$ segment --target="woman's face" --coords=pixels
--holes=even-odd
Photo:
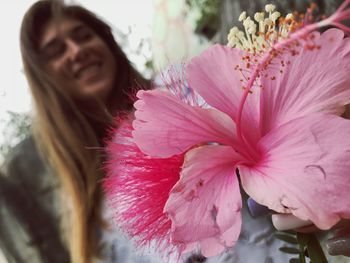
[[[92,97],[96,97],[105,101],[109,93],[115,85],[117,68],[115,59],[105,42],[93,31],[83,23],[78,20],[68,18],[64,18],[58,22],[53,20],[48,22],[43,31],[39,46],[41,54],[46,62],[46,68],[48,72],[57,83],[63,88],[67,88],[69,92],[75,97],[79,99],[87,99]]]

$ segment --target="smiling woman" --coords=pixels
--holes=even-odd
[[[66,18],[59,22],[51,20],[45,27],[42,34],[40,44],[40,51],[46,61],[46,66],[48,71],[56,81],[66,86],[71,94],[78,98],[84,98],[98,95],[102,99],[106,99],[114,84],[117,75],[116,62],[111,51],[106,44],[95,32],[78,20]]]
[[[37,148],[31,138],[22,144],[24,152],[14,155],[7,165],[5,181],[11,188],[1,188],[2,201],[8,200],[5,205],[9,208],[5,219],[1,215],[1,230],[6,230],[6,235],[0,235],[4,244],[17,244],[6,252],[17,262],[28,262],[30,253],[36,259],[29,262],[92,262],[98,255],[104,261],[111,262],[102,247],[102,237],[106,231],[103,207],[103,195],[100,184],[104,176],[101,167],[104,157],[98,151],[89,149],[103,147],[107,129],[112,123],[113,118],[121,113],[130,112],[132,105],[131,95],[133,87],[149,89],[150,83],[137,72],[116,42],[108,25],[89,11],[79,6],[64,4],[60,1],[41,0],[35,3],[27,12],[22,22],[20,39],[23,64],[35,105],[35,117],[33,123],[34,136]],[[41,160],[39,164],[29,157],[39,156],[37,152],[41,153]],[[63,222],[63,235],[57,224],[58,220]],[[18,165],[19,159],[27,161],[23,167]],[[26,233],[20,236],[16,234],[19,228]],[[39,173],[32,167],[41,167]],[[68,247],[69,260],[64,247]],[[108,253],[113,253],[114,249],[109,249]],[[136,262],[133,258],[130,262]]]

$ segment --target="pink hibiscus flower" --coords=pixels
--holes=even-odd
[[[310,220],[320,229],[329,229],[342,218],[350,218],[350,203],[348,196],[350,185],[350,122],[338,116],[344,111],[344,105],[350,103],[350,39],[344,37],[344,33],[338,29],[330,29],[322,34],[308,32],[320,26],[313,24],[304,30],[294,33],[294,37],[275,45],[271,53],[264,53],[261,60],[251,66],[245,59],[253,60],[251,53],[238,49],[215,45],[204,52],[189,63],[186,70],[188,83],[212,108],[205,108],[189,105],[170,93],[158,90],[138,92],[137,97],[133,136],[134,141],[142,152],[152,157],[167,158],[185,153],[185,158],[178,181],[172,189],[163,211],[171,218],[171,242],[186,247],[182,252],[193,250],[199,245],[203,255],[209,257],[221,253],[225,248],[234,246],[240,233],[241,223],[240,210],[242,206],[239,184],[254,200],[280,213],[291,213],[304,220]],[[303,44],[287,48],[296,38],[309,38]],[[322,25],[331,24],[339,18],[340,8],[337,16]],[[312,42],[312,49],[307,44],[308,40]]]
[[[350,16],[350,11],[346,8],[350,0],[346,0],[332,16],[318,23],[306,25],[302,21],[300,29],[292,33],[288,30],[298,25],[291,21],[291,14],[282,20],[278,34],[265,24],[262,12],[253,17],[259,24],[259,34],[255,34],[257,27],[245,13],[241,15],[248,36],[244,39],[238,29],[231,30],[229,44],[232,48],[216,45],[191,61],[186,68],[187,80],[191,88],[184,88],[181,75],[169,76],[168,91],[139,91],[132,131],[128,119],[117,129],[108,147],[107,177],[103,183],[118,225],[134,238],[139,245],[156,244],[159,250],[171,252],[177,250],[181,253],[193,250],[199,246],[204,256],[213,256],[234,245],[238,238],[241,226],[240,210],[242,205],[239,184],[255,200],[280,213],[291,213],[304,220],[310,220],[322,229],[329,229],[342,218],[350,218],[350,203],[347,199],[347,193],[350,186],[350,166],[347,162],[350,156],[350,140],[346,138],[350,128],[350,122],[339,117],[350,100],[350,42],[339,29],[331,29],[322,34],[311,32],[322,26],[333,25],[346,32],[350,30],[341,23]],[[268,4],[269,22],[277,20],[280,14],[274,11],[274,6]]]

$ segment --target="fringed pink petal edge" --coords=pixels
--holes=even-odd
[[[171,254],[176,255],[181,254],[182,247],[171,244],[171,221],[163,211],[166,202],[169,196],[170,191],[178,180],[181,167],[183,163],[184,155],[179,155],[164,159],[158,158],[152,158],[143,154],[133,142],[131,133],[132,131],[131,120],[116,119],[120,127],[112,131],[114,136],[109,142],[106,149],[109,158],[106,163],[105,168],[107,175],[103,182],[103,187],[105,191],[109,207],[112,209],[114,219],[117,225],[132,238],[137,246],[155,246],[157,251],[165,258]]]

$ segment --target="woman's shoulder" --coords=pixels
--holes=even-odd
[[[3,199],[3,201],[6,200],[6,206],[16,206],[15,209],[28,210],[27,208],[31,206],[32,212],[40,211],[51,216],[54,219],[58,221],[60,208],[59,199],[60,186],[58,177],[55,174],[44,161],[40,154],[32,136],[30,136],[19,143],[10,153],[4,164],[3,173],[0,177],[0,194]],[[23,200],[13,201],[18,199],[18,196],[21,196]]]
[[[31,192],[38,192],[45,191],[46,187],[52,188],[53,185],[57,185],[58,179],[54,174],[47,164],[43,159],[34,140],[33,136],[30,135],[15,146],[6,157],[3,167],[4,176],[3,180],[19,185],[23,188],[30,189]]]
[[[69,259],[68,254],[61,240],[59,221],[60,216],[59,187],[58,180],[41,158],[36,146],[32,137],[29,137],[18,144],[10,153],[5,162],[3,171],[0,177],[0,240],[3,245],[3,249],[6,257],[12,259],[16,262],[68,262]]]

